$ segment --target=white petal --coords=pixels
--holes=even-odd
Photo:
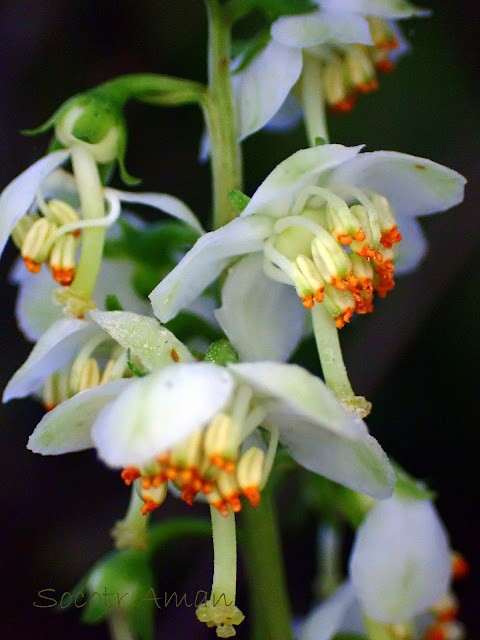
[[[231,262],[233,257],[252,252],[256,252],[262,249],[264,240],[271,231],[273,221],[268,218],[259,216],[247,220],[238,218],[215,231],[201,237],[175,268],[157,286],[149,296],[156,316],[163,322],[170,320],[183,308],[187,306],[210,284],[220,275],[223,270]]]
[[[427,16],[431,14],[431,11],[417,7],[406,0],[319,0],[319,4],[326,10],[333,10],[341,12],[351,12],[388,18],[407,18],[413,16]]]
[[[201,234],[205,232],[197,217],[189,207],[179,199],[171,195],[160,193],[138,193],[116,190],[118,189],[107,188],[106,192],[118,197],[121,201],[126,202],[142,204],[156,208],[174,217],[187,223]]]
[[[112,402],[125,387],[132,383],[132,380],[117,380],[94,388],[83,391],[63,402],[45,415],[30,437],[27,446],[31,451],[45,455],[54,455],[87,449],[94,446],[91,437],[91,429],[99,413],[103,410],[105,406]]]
[[[393,249],[395,257],[395,276],[407,274],[415,270],[423,260],[428,250],[428,244],[420,224],[415,218],[406,216],[397,215],[396,218],[398,228],[402,235],[402,239],[400,243],[394,245]]]
[[[301,105],[291,92],[289,93],[284,102],[274,116],[270,119],[266,125],[266,130],[274,132],[279,132],[288,131],[294,128],[301,122],[303,115],[303,111]]]
[[[349,608],[355,600],[355,594],[353,586],[350,582],[345,582],[336,590],[334,594],[319,606],[315,607],[307,616],[304,622],[299,640],[330,640],[341,628],[341,623]]]
[[[239,123],[239,139],[242,140],[264,126],[278,111],[285,100],[290,90],[299,78],[302,67],[302,56],[301,51],[284,46],[272,40],[259,55],[254,58],[247,67],[232,77],[237,104]]]
[[[15,310],[18,325],[27,338],[32,341],[36,341],[55,321],[64,317],[61,307],[53,301],[53,292],[59,287],[45,267],[37,274],[33,274],[28,271],[20,258],[16,263],[11,275],[12,281],[19,286]],[[130,261],[105,258],[102,262],[93,297],[98,309],[104,309],[106,296],[110,294],[115,294],[123,307],[138,313],[148,313],[151,307],[148,301],[138,296],[131,283],[134,271],[134,267]]]
[[[156,456],[182,441],[197,429],[205,426],[227,404],[233,389],[233,379],[225,368],[205,363],[172,365],[135,381],[108,407],[100,414],[93,428],[92,437],[101,458],[108,464],[115,467],[130,466],[141,466],[153,460]]]
[[[446,592],[451,574],[451,564],[448,537],[431,501],[406,500],[395,496],[391,499],[380,502],[371,510],[358,530],[350,561],[350,575],[358,596],[367,614],[374,619],[382,622],[399,623],[407,621],[417,614],[423,612]]]
[[[334,11],[320,11],[303,15],[281,17],[272,24],[271,31],[272,37],[277,41],[289,47],[304,48],[326,43],[331,44],[359,43],[367,45],[374,45],[367,20],[364,17],[350,13],[342,13]]]
[[[247,256],[234,265],[229,271],[222,290],[222,306],[215,314],[222,328],[239,353],[240,359],[245,361],[268,360],[287,361],[303,336],[305,310],[293,287],[276,282],[266,276],[263,271],[263,252]]]
[[[57,151],[43,157],[32,165],[11,182],[4,190],[0,196],[0,256],[11,233],[16,224],[27,212],[34,200],[37,192],[41,184],[49,174],[66,161],[70,155],[70,151]]]
[[[59,169],[54,171],[42,182],[40,191],[43,198],[46,200],[53,198],[59,199],[65,201],[70,204],[76,209],[80,208],[80,203],[75,179],[71,173],[63,169]]]
[[[341,145],[333,144],[324,145],[298,151],[279,164],[267,177],[255,192],[252,198],[241,215],[246,216],[261,211],[277,217],[285,215],[302,189],[309,185],[314,183],[321,174],[353,158],[358,154],[362,147],[345,147]]]
[[[345,163],[333,172],[330,178],[331,183],[343,183],[369,189],[385,196],[398,214],[409,215],[424,215],[446,210],[460,203],[464,196],[465,178],[455,171],[429,160],[401,153],[386,151],[364,153]]]
[[[41,337],[34,347],[26,361],[17,371],[8,383],[3,395],[3,401],[26,396],[40,389],[44,382],[51,374],[65,366],[80,345],[92,334],[100,330],[97,326],[82,320],[68,318],[63,318],[54,323]]]
[[[362,493],[376,497],[387,497],[391,495],[395,481],[395,475],[385,454],[376,440],[368,434],[367,427],[360,418],[345,411],[333,394],[320,379],[298,366],[275,363],[229,364],[232,371],[251,385],[259,395],[276,399],[267,417],[280,429],[280,438],[289,450],[293,458],[304,467]]]
[[[155,318],[143,316],[131,312],[115,311],[109,312],[91,311],[90,316],[97,323],[116,341],[126,349],[130,348],[134,354],[138,356],[146,367],[151,370],[171,364],[178,359],[182,362],[191,362],[193,358],[186,347],[169,331],[160,325]]]

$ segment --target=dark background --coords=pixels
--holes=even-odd
[[[459,587],[463,616],[472,637],[479,631],[478,468],[480,325],[480,180],[478,2],[463,0],[455,2],[430,1],[423,3],[435,11],[433,19],[404,22],[413,50],[393,74],[382,79],[380,93],[361,99],[353,114],[331,121],[331,139],[346,144],[366,143],[370,150],[386,148],[424,156],[453,167],[469,179],[465,203],[451,212],[424,221],[431,251],[421,271],[404,278],[370,318],[363,317],[342,332],[353,387],[375,402],[369,425],[386,450],[418,477],[427,478],[439,494],[438,507],[450,531],[453,547],[462,551],[472,565],[471,577]],[[23,138],[18,131],[41,124],[66,98],[118,74],[141,71],[160,72],[204,80],[206,27],[201,0],[68,0],[4,0],[0,12],[0,188],[43,154],[49,138]],[[44,459],[24,449],[28,436],[43,413],[39,406],[29,400],[13,402],[0,408],[1,557],[0,630],[6,638],[106,638],[104,627],[92,629],[79,625],[77,613],[59,615],[32,607],[37,590],[52,587],[60,594],[71,587],[110,546],[108,530],[123,513],[129,496],[116,475],[99,466],[92,452]],[[126,165],[132,174],[143,177],[143,188],[177,194],[203,216],[209,211],[209,167],[197,165],[197,147],[203,124],[195,108],[163,109],[133,104],[127,109],[131,135]],[[209,545],[182,544],[159,562],[160,590],[192,593],[209,587],[211,561]],[[296,614],[304,613],[311,599],[314,522],[301,522],[285,528],[284,539],[291,592]],[[244,144],[247,194],[277,163],[306,143],[301,127],[291,136],[259,133]],[[31,349],[17,330],[12,314],[15,292],[5,278],[16,250],[10,246],[2,259],[1,385],[2,389]],[[161,612],[158,639],[215,637],[195,621],[192,609]],[[159,517],[190,511],[171,498]],[[246,610],[244,586],[240,586],[240,606]],[[302,353],[313,353],[312,343]]]

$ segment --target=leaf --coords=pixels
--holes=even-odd
[[[108,294],[105,299],[105,310],[108,311],[123,311],[123,308],[116,295],[114,294]]]
[[[233,208],[236,214],[240,214],[244,210],[248,204],[250,200],[250,198],[242,192],[238,190],[231,190],[228,195]]]

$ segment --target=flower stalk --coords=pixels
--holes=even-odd
[[[317,138],[323,138],[328,144],[329,140],[326,119],[325,102],[323,92],[323,86],[321,66],[317,58],[303,51],[303,65],[301,77],[301,98],[303,109],[304,119],[308,140],[310,146],[315,146]]]

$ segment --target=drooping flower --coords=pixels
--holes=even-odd
[[[295,302],[288,287],[293,287],[306,309],[323,307],[334,319],[339,327],[348,322],[355,311],[361,314],[372,311],[373,291],[382,297],[394,287],[394,263],[398,259],[405,271],[411,270],[425,252],[425,244],[415,217],[445,210],[462,201],[465,179],[457,173],[431,161],[399,153],[383,151],[359,154],[361,147],[350,148],[339,145],[323,145],[297,152],[277,166],[256,191],[239,218],[217,230],[202,236],[177,266],[154,290],[150,296],[155,313],[163,323],[173,317],[238,258],[242,258],[228,272],[224,287],[223,304],[218,316],[224,330],[243,358],[264,358],[287,359],[303,334],[303,312],[301,304]],[[401,228],[406,237],[399,245]]]
[[[408,47],[395,20],[417,16],[424,16],[430,13],[402,0],[315,0],[319,10],[301,15],[285,16],[278,19],[272,24],[270,32],[271,38],[267,45],[252,61],[233,76],[233,82],[237,97],[239,117],[239,138],[243,139],[264,126],[277,114],[302,74],[309,73],[305,64],[308,57],[312,60],[313,75],[304,79],[309,83],[311,92],[318,91],[318,101],[324,100],[334,112],[345,112],[351,110],[358,95],[376,89],[378,85],[376,71],[389,72],[393,67],[393,60],[406,51]],[[288,117],[287,124],[295,120]],[[314,69],[318,65],[318,74]]]
[[[367,635],[365,626],[382,624],[387,625],[384,637],[389,637],[388,628],[392,633],[392,639],[402,632],[401,636],[412,640],[421,640],[430,627],[440,621],[452,623],[456,616],[456,608],[453,596],[449,594],[449,585],[452,575],[452,559],[446,531],[432,503],[427,499],[420,500],[405,498],[395,494],[392,498],[376,503],[358,530],[350,559],[350,578],[327,600],[312,611],[305,621],[300,636],[302,640],[328,640],[339,632]],[[429,613],[433,614],[428,621],[421,615]]]

